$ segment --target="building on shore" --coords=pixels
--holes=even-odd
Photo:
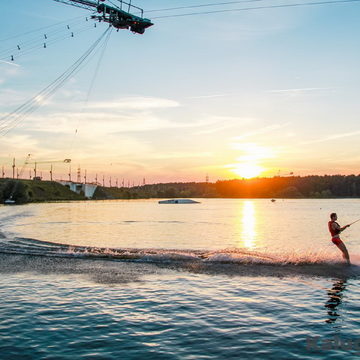
[[[98,186],[99,185],[93,184],[87,184],[69,181],[56,181],[59,183],[64,186],[68,187],[71,191],[75,192],[75,193],[84,195],[87,199],[92,199],[93,196]]]

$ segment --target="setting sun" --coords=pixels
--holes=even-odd
[[[243,178],[249,179],[260,175],[264,170],[263,168],[255,164],[243,163],[241,164],[235,165],[234,169],[233,167],[233,172]]]
[[[242,178],[248,179],[260,176],[264,172],[268,170],[267,165],[263,162],[269,159],[275,157],[274,150],[268,147],[259,146],[255,143],[235,143],[237,142],[231,144],[231,148],[237,152],[240,152],[240,154],[236,154],[235,162],[226,166],[232,173]]]

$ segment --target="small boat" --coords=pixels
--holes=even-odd
[[[271,202],[276,202],[276,199],[271,199]]]
[[[13,205],[17,202],[14,201],[16,200],[8,199],[4,201],[4,204],[7,205]]]
[[[195,204],[200,203],[200,202],[189,199],[171,199],[167,200],[162,200],[157,203],[161,204]]]

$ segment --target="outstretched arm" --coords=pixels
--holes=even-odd
[[[333,223],[332,226],[333,230],[334,230],[338,233],[340,233],[346,229],[346,228],[350,226],[351,225],[346,225],[343,227],[339,227],[341,226],[337,223]]]

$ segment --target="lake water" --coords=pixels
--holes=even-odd
[[[349,199],[323,200],[254,200],[202,199],[201,204],[181,205],[159,205],[155,200],[79,202],[40,204],[0,208],[0,316],[0,351],[4,359],[177,359],[321,359],[358,358],[360,353],[359,301],[360,289],[360,223],[355,224],[344,232],[342,237],[348,247],[353,264],[349,267],[343,264],[340,252],[331,242],[327,227],[329,213],[338,212],[340,225],[360,218],[360,200]]]

